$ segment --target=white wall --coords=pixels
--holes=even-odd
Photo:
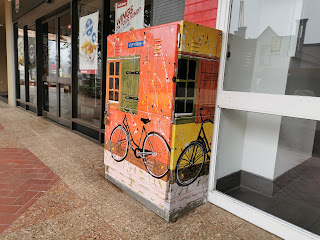
[[[246,119],[247,117],[245,112],[236,111],[230,110],[224,110],[221,112],[220,125],[217,156],[216,171],[216,178],[218,179],[225,176],[238,171],[241,170],[242,158],[243,145],[246,126]]]
[[[242,164],[241,169],[259,176],[272,180],[274,175],[275,168],[276,158],[278,147],[279,132],[280,128],[281,118],[280,116],[270,115],[264,114],[248,113],[245,136],[244,141],[244,146],[242,158]]]

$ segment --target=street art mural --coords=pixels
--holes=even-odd
[[[172,220],[187,209],[198,206],[205,200],[206,196],[213,130],[213,124],[222,35],[220,31],[196,24],[184,21],[180,21],[168,24],[110,35],[108,39],[107,73],[106,84],[105,153],[106,178],[118,185],[143,201],[148,206],[158,214],[168,220]]]

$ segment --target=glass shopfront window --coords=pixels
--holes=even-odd
[[[246,203],[316,234],[320,234],[320,196],[319,192],[320,180],[320,122],[312,120],[233,110],[223,109],[221,113],[218,148],[216,164],[216,189],[226,194]]]
[[[101,87],[102,75],[102,46],[101,44],[103,39],[102,32],[103,8],[103,0],[81,0],[78,5],[79,13],[79,59],[78,82],[78,118],[96,126],[100,126],[101,102],[100,98],[101,96]]]
[[[26,99],[25,92],[25,64],[24,45],[24,29],[23,27],[19,25],[18,28],[17,48],[17,56],[18,64],[17,62],[18,70],[18,74],[19,88],[17,92],[17,98],[23,101],[27,100]]]
[[[279,1],[275,0],[246,0],[242,2],[238,1],[233,1],[229,33],[228,48],[224,85],[224,90],[233,91],[276,94],[320,97],[320,32],[318,28],[320,1],[314,0],[283,0]]]
[[[71,23],[70,14],[65,14],[59,18],[60,20],[60,24],[59,22],[60,28],[60,41],[59,45],[60,49],[60,62],[59,77],[64,77],[71,78],[72,69],[71,60]]]
[[[35,24],[28,26],[28,61],[29,61],[28,65],[29,85],[29,102],[35,105],[37,104],[37,81],[36,62],[36,47],[35,28]]]

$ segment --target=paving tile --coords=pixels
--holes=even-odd
[[[48,172],[39,173],[39,168],[48,168],[31,152],[25,148],[0,148],[0,180],[1,184],[0,195],[0,223],[8,226],[29,208],[35,201],[41,197],[43,193],[51,188],[54,183],[53,180],[58,181],[59,177],[51,178],[56,175],[52,171]],[[36,184],[32,191],[27,191]],[[46,176],[49,176],[49,179],[41,179]],[[6,227],[1,227],[1,233]],[[43,186],[40,190],[39,185]],[[52,183],[52,185],[48,185]]]
[[[19,229],[18,230],[5,235],[2,235],[3,239],[18,240],[36,239],[55,240],[60,238],[59,236],[54,230],[50,224],[46,221],[33,225],[30,225],[26,227],[23,227]]]
[[[7,234],[11,232],[15,231],[25,226],[27,226],[32,225],[45,220],[45,216],[44,212],[40,209],[36,203],[30,207],[18,218],[6,229],[4,230],[3,234]]]
[[[26,192],[14,202],[13,201],[12,205],[20,205],[22,206],[29,202],[36,194],[37,196],[37,192],[32,191],[28,191]]]
[[[251,224],[247,223],[245,224],[244,224],[234,231],[233,234],[241,238],[241,239],[252,240],[258,239],[261,240],[279,240],[280,238],[276,237],[278,236],[273,235],[268,232],[261,229]]]
[[[11,203],[13,203],[16,199],[17,201],[17,198],[9,197],[0,197],[0,205],[11,205]]]
[[[37,204],[41,210],[45,213],[47,218],[52,218],[58,215],[66,212],[71,211],[84,205],[85,203],[82,199],[77,196],[66,184],[61,181],[60,181],[49,191],[37,201]]]
[[[8,225],[10,224],[19,217],[18,215],[10,214],[1,214],[0,217],[0,225]]]
[[[48,220],[56,232],[64,239],[74,239],[101,226],[105,222],[100,218],[98,217],[96,213],[86,206],[79,208],[74,210],[60,215],[55,218],[52,218]]]
[[[72,239],[75,240],[85,240],[89,239],[102,240],[108,239],[109,240],[119,240],[124,239],[116,233],[108,224],[103,224],[100,226],[98,226],[91,229],[85,231],[78,236]]]

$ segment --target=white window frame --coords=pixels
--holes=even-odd
[[[301,118],[320,121],[320,111],[314,111],[320,108],[320,97],[294,96],[270,94],[246,92],[226,91],[223,90],[224,73],[225,69],[227,50],[228,35],[232,0],[218,0],[217,23],[216,28],[222,30],[223,34],[217,93],[217,101],[215,113],[215,118],[213,139],[211,160],[209,176],[208,201],[268,231],[282,238],[291,240],[312,239],[320,239],[319,236],[299,227],[245,203],[220,192],[216,190],[215,172],[217,152],[219,128],[221,109],[229,109],[269,114],[291,117]]]

